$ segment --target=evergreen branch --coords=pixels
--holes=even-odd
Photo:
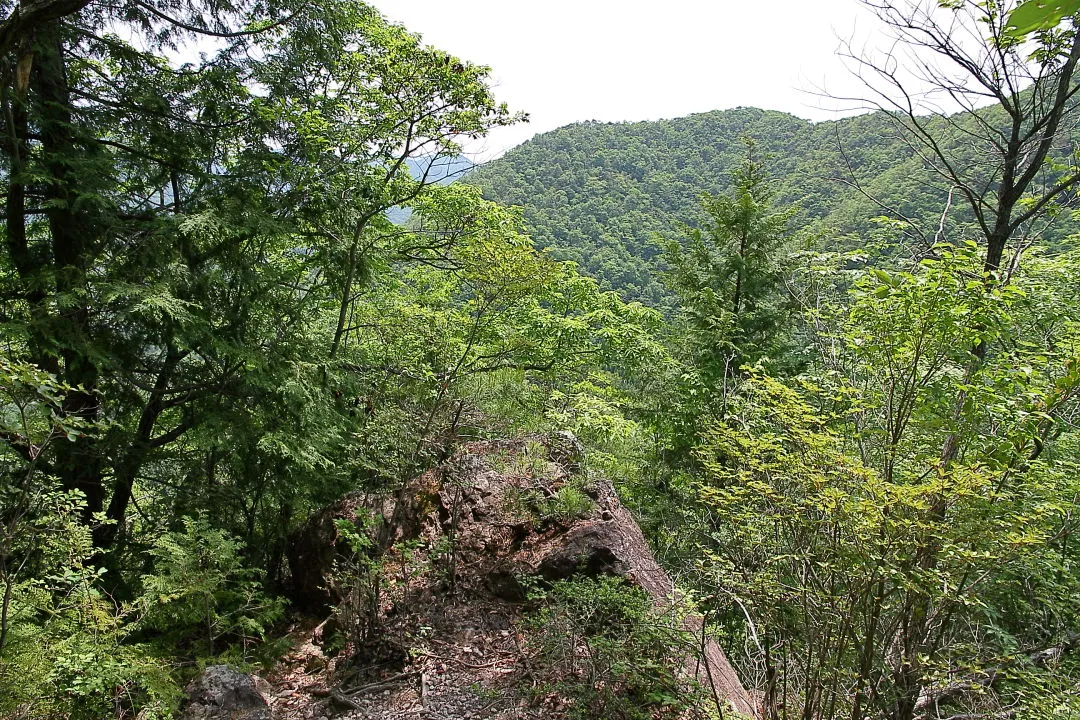
[[[296,15],[289,15],[270,24],[256,29],[239,31],[216,31],[211,29],[189,24],[170,16],[148,4],[137,0],[132,0],[135,4],[151,14],[180,29],[196,34],[221,38],[239,38],[257,35],[285,24],[291,21]]]

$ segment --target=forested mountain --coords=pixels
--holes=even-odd
[[[731,190],[732,172],[747,155],[743,138],[751,138],[775,190],[774,205],[798,209],[793,227],[807,230],[821,249],[866,248],[886,256],[930,245],[949,200],[948,184],[935,175],[896,119],[882,112],[816,123],[780,112],[748,107],[653,122],[573,124],[538,136],[469,174],[469,181],[482,186],[486,196],[504,204],[521,206],[534,239],[561,259],[572,260],[608,288],[619,290],[625,297],[660,306],[670,301],[656,273],[660,247],[654,236],[679,237],[682,224],[697,225],[702,218],[700,200],[703,192],[717,194]],[[946,219],[944,239],[957,240],[967,236],[972,213],[954,201]],[[882,216],[915,223],[905,232],[885,232],[871,219]],[[1052,241],[1063,237],[1076,225],[1062,217],[1044,234]],[[994,122],[1003,123],[999,109],[985,111]],[[955,138],[958,133],[945,122],[937,122]]]
[[[462,151],[492,130],[524,119],[494,97],[489,70],[437,49],[359,0],[0,0],[0,720],[234,720],[241,714],[200,696],[192,680],[232,677],[262,664],[279,688],[253,717],[683,720],[1036,720],[1080,717],[1080,248],[1068,227],[1080,166],[1065,155],[1080,117],[1080,30],[1062,19],[1080,11],[1080,0],[974,3],[867,0],[906,46],[932,54],[966,82],[939,90],[998,105],[956,116],[870,115],[816,125],[780,113],[743,109],[657,123],[577,125],[541,136],[459,183]],[[195,62],[175,57],[183,45],[213,46]],[[396,702],[392,713],[368,705],[373,695]]]

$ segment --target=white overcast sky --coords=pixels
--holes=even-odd
[[[836,54],[841,38],[854,38],[859,47],[885,44],[876,20],[853,0],[652,0],[370,0],[385,16],[422,35],[425,42],[475,63],[491,66],[497,99],[531,115],[531,123],[496,131],[475,154],[484,160],[541,132],[582,120],[635,121],[677,117],[697,112],[746,106],[780,110],[813,120],[838,117],[814,91],[824,88],[839,96],[859,89]]]

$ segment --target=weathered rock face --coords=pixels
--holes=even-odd
[[[239,672],[225,665],[209,666],[185,689],[188,699],[182,714],[182,720],[274,720],[267,696],[267,689],[264,683],[256,677]]]
[[[444,505],[451,508],[456,499],[462,507],[457,510],[462,562],[471,563],[490,591],[514,598],[512,578],[533,575],[549,580],[605,574],[624,578],[644,589],[660,607],[677,598],[674,583],[657,563],[637,523],[621,503],[613,486],[603,479],[583,485],[582,492],[592,500],[592,507],[571,517],[559,516],[545,522],[525,522],[524,528],[507,515],[508,500],[524,490],[546,494],[548,503],[571,481],[571,469],[579,466],[581,449],[572,435],[560,433],[554,439],[551,455],[561,461],[547,480],[538,487],[535,476],[524,480],[506,472],[488,468],[474,456],[457,466],[458,477],[442,491]],[[706,687],[711,687],[741,715],[755,717],[755,704],[718,644],[707,641],[703,658],[690,661],[697,681]],[[702,618],[691,616],[685,620],[689,631],[700,632]]]
[[[603,523],[589,523],[574,528],[561,538],[562,542],[542,558],[536,565],[535,572],[546,580],[552,581],[566,579],[577,575],[594,576],[605,574],[626,577],[632,573],[632,555],[621,551],[626,549],[625,538],[619,528],[610,521]]]
[[[487,688],[496,696],[515,672],[514,662],[528,664],[514,629],[526,593],[520,579],[531,576],[548,582],[584,576],[614,575],[645,590],[659,608],[679,601],[672,581],[654,559],[640,529],[608,480],[584,477],[582,448],[569,432],[548,437],[512,442],[473,443],[436,471],[426,473],[392,499],[352,495],[316,515],[295,537],[293,571],[298,597],[307,597],[325,605],[333,601],[331,571],[338,548],[335,519],[355,519],[388,569],[389,581],[380,589],[387,624],[396,627],[389,634],[397,638],[409,637],[414,627],[424,627],[441,651],[407,649],[410,657],[446,658],[456,642],[471,653],[486,645],[497,662],[480,657],[457,667],[496,668],[499,681],[492,685],[483,674],[464,672],[450,684]],[[688,672],[743,716],[754,717],[754,704],[718,645],[709,641],[702,658],[688,659]],[[438,694],[428,682],[427,665],[416,669],[396,668],[422,680],[410,691],[422,718]],[[504,706],[501,698],[482,713],[473,708],[472,718],[523,718],[535,716],[525,705]],[[415,717],[407,712],[396,714],[374,704],[368,717]],[[701,618],[692,616],[685,620],[688,631],[700,632]],[[468,698],[458,698],[456,708],[466,708]],[[373,511],[384,519],[372,523]],[[408,552],[398,549],[408,539]],[[469,611],[485,617],[468,618]]]
[[[367,506],[373,499],[362,493],[350,493],[332,506],[323,509],[311,517],[306,524],[289,538],[287,553],[291,576],[291,595],[295,605],[304,610],[314,613],[326,612],[338,600],[328,583],[335,558],[338,552],[338,531],[335,520],[346,519],[356,524],[364,523],[371,509]]]
[[[291,577],[291,598],[298,608],[313,613],[325,613],[341,600],[341,592],[332,581],[335,560],[350,550],[343,545],[336,522],[346,519],[380,551],[398,541],[414,538],[436,506],[430,477],[422,476],[397,495],[354,492],[314,514],[289,540],[287,554]]]
[[[654,558],[639,527],[612,491],[605,502],[606,510],[601,513],[610,519],[585,521],[569,530],[535,565],[535,572],[545,578],[560,579],[580,573],[614,575],[628,579],[646,591],[659,606],[678,598],[674,584]],[[748,717],[755,717],[755,704],[726,657],[715,641],[709,640],[704,647],[704,658],[691,660],[696,680],[706,687],[712,687],[719,697],[728,700],[737,712]],[[686,628],[696,635],[701,631],[702,617],[691,616],[686,619]]]

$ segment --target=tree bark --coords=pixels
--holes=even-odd
[[[97,393],[99,373],[89,349],[91,312],[86,291],[86,273],[90,263],[90,250],[96,234],[95,224],[86,209],[79,207],[80,181],[74,169],[74,159],[86,160],[76,148],[66,69],[64,62],[60,22],[55,20],[38,27],[33,72],[44,164],[50,176],[44,187],[49,231],[51,237],[55,295],[61,300],[53,316],[50,341],[57,346],[56,353],[62,362],[61,375],[64,381],[75,388],[63,400],[63,411],[68,416],[92,424],[101,418]],[[73,441],[58,443],[56,464],[63,488],[81,491],[85,497],[84,521],[90,526],[104,505],[103,462],[96,439],[90,433],[78,435]]]
[[[127,451],[115,468],[112,492],[106,514],[109,523],[94,528],[94,545],[99,548],[110,548],[119,537],[123,537],[127,510],[131,500],[135,480],[148,455],[153,448],[153,434],[158,420],[164,409],[165,397],[176,368],[187,354],[171,347],[167,350],[164,362],[140,416],[135,435]]]
[[[23,0],[0,25],[0,55],[4,55],[35,30],[36,28],[78,11],[90,4],[91,0]]]

